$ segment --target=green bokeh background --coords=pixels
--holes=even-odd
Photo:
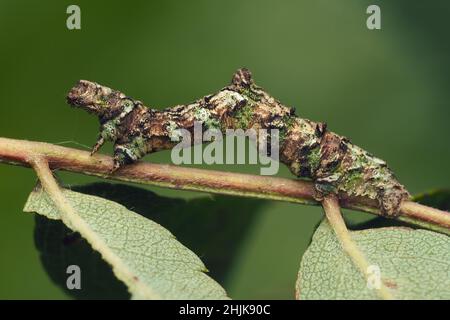
[[[251,69],[257,82],[285,104],[295,106],[300,116],[318,121],[326,121],[332,130],[347,136],[354,142],[386,160],[412,193],[438,187],[449,187],[449,171],[446,167],[449,161],[450,54],[448,22],[450,3],[443,1],[369,1],[363,0],[329,1],[240,1],[236,0],[220,1],[34,1],[0,0],[0,136],[51,142],[73,141],[90,147],[96,138],[98,125],[95,119],[83,112],[69,108],[64,101],[67,90],[79,79],[88,79],[119,89],[151,106],[159,107],[188,102],[226,86],[234,70],[243,65]],[[294,284],[301,257],[322,214],[319,208],[268,201],[250,232],[225,286],[232,298],[292,299],[294,294]],[[37,178],[30,169],[0,164],[0,299],[23,298],[68,298],[48,277],[41,264],[33,240],[34,218],[20,211]],[[369,4],[379,4],[382,11],[382,30],[372,32],[366,28],[366,9]],[[78,4],[81,8],[82,30],[69,31],[66,27],[66,9],[69,4]],[[99,180],[66,172],[60,176],[66,184],[78,184]],[[148,188],[162,195],[190,198],[204,194]],[[165,152],[146,157],[146,161],[169,163],[171,154]],[[257,173],[259,168],[247,166],[233,167],[227,166],[220,169]],[[349,220],[362,216],[348,211]],[[291,176],[283,167],[279,176]]]

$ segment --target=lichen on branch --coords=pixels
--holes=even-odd
[[[120,92],[90,81],[81,80],[69,93],[67,99],[72,106],[81,108],[98,116],[100,123],[100,134],[92,152],[97,151],[106,140],[114,142],[115,169],[139,159],[149,153],[172,148],[177,143],[171,140],[174,130],[183,129],[193,132],[195,122],[201,122],[204,129],[218,129],[224,132],[228,129],[278,129],[280,133],[279,160],[287,165],[294,176],[313,179],[317,201],[329,194],[366,197],[378,201],[380,211],[387,215],[397,215],[402,201],[409,197],[409,193],[397,180],[385,162],[355,145],[348,139],[327,130],[326,124],[314,122],[295,115],[295,110],[282,104],[263,89],[255,84],[248,69],[240,69],[233,75],[231,84],[214,94],[208,95],[190,104],[176,106],[162,110],[148,108],[141,102],[131,98]]]

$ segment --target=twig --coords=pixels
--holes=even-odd
[[[52,170],[65,170],[110,179],[158,186],[176,189],[190,190],[230,195],[251,197],[313,205],[321,204],[314,199],[314,187],[311,182],[302,180],[242,174],[182,167],[177,166],[145,163],[141,162],[127,166],[112,174],[113,160],[110,156],[98,155],[91,156],[89,152],[45,143],[4,138],[0,138],[0,162],[24,166],[31,166],[31,159],[38,157],[46,161]],[[449,234],[450,230],[450,213],[408,201],[404,201],[400,208],[401,215],[398,219],[430,229]],[[340,207],[354,209],[380,215],[376,202],[371,199],[351,197],[344,194],[339,194]]]
[[[325,197],[322,203],[326,216],[340,243],[344,251],[350,258],[354,264],[364,276],[367,282],[369,276],[368,272],[370,265],[366,258],[352,238],[346,226],[341,213],[338,199],[333,195]],[[395,299],[381,280],[380,286],[375,289],[380,298],[387,300]]]

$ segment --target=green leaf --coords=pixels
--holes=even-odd
[[[191,251],[178,242],[172,234],[160,225],[114,202],[97,197],[63,189],[63,193],[79,215],[99,237],[105,245],[99,244],[91,244],[104,256],[114,256],[116,260],[113,270],[116,277],[125,282],[133,298],[142,299],[227,299],[226,293],[221,286],[205,274],[206,268],[199,258]],[[60,214],[48,196],[38,187],[30,195],[24,209],[27,212],[36,212],[45,216],[50,219],[60,220]],[[133,274],[131,282],[125,274]]]
[[[225,196],[209,196],[188,200],[160,196],[146,189],[122,184],[100,183],[95,183],[86,185],[71,187],[73,191],[94,195],[117,202],[149,219],[162,225],[176,235],[178,240],[200,256],[210,271],[210,276],[221,284],[225,283],[228,275],[238,256],[239,250],[255,220],[258,212],[267,202],[259,199]],[[114,276],[110,267],[101,257],[79,234],[71,231],[59,220],[51,220],[36,214],[35,235],[35,243],[44,267],[51,279],[69,295],[79,299],[125,299],[130,296],[125,286]],[[67,276],[66,272],[67,265],[78,264],[83,271],[83,290],[68,290],[66,284]]]
[[[100,183],[96,183],[82,186],[72,187],[72,190],[105,198],[121,204],[146,217],[162,225],[176,235],[177,239],[201,257],[203,261],[208,267],[211,276],[220,283],[225,283],[229,272],[239,252],[240,247],[247,237],[251,228],[258,217],[257,213],[269,202],[261,199],[215,195],[208,195],[204,197],[187,200],[179,198],[172,198],[160,196],[146,189],[122,184]]]
[[[370,263],[379,268],[383,282],[391,291],[394,297],[398,299],[450,299],[450,238],[445,235],[425,230],[416,230],[404,227],[387,227],[357,231],[351,231],[351,236],[363,252]],[[296,286],[297,298],[302,299],[378,299],[375,290],[369,288],[363,276],[343,251],[333,231],[325,219],[319,226],[313,236],[311,244],[303,256]]]
[[[88,242],[82,238],[80,234],[71,230],[60,220],[53,220],[41,215],[36,215],[34,232],[35,244],[40,256],[41,261],[47,273],[55,284],[56,284],[69,295],[77,299],[129,299],[130,295],[124,283],[120,281],[115,277],[111,267],[106,261],[102,259],[100,253],[92,249]],[[66,282],[69,275],[66,272],[68,266],[75,265],[79,266],[82,271],[82,290],[68,290]]]

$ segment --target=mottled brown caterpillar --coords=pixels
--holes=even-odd
[[[114,142],[114,171],[125,164],[136,161],[148,153],[171,148],[176,144],[171,138],[174,130],[181,129],[193,131],[195,121],[202,123],[204,129],[218,129],[223,132],[227,129],[278,129],[280,133],[279,156],[280,161],[288,166],[291,172],[298,177],[311,178],[314,182],[318,200],[330,193],[367,197],[378,201],[380,210],[387,215],[398,215],[400,202],[410,196],[384,162],[350,142],[347,138],[328,131],[325,123],[318,123],[296,116],[293,108],[286,107],[253,82],[250,72],[246,69],[239,69],[233,76],[231,84],[214,94],[208,95],[190,104],[171,107],[161,111],[149,108],[120,92],[89,81],[81,80],[70,91],[67,98],[69,104],[86,110],[98,116],[101,125],[99,137],[91,153],[96,153],[106,140]]]

